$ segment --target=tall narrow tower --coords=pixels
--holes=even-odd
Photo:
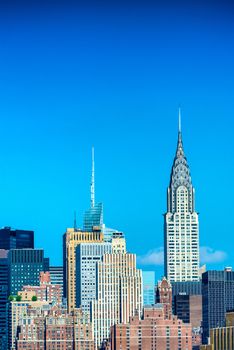
[[[91,184],[91,207],[92,209],[95,205],[95,171],[94,154],[94,147],[92,147],[92,167]]]
[[[167,213],[165,214],[164,227],[164,233],[165,275],[169,281],[173,282],[186,281],[199,281],[199,228],[198,215],[195,211],[195,191],[192,185],[189,167],[184,152],[182,140],[181,123],[180,109],[179,111],[179,124],[177,150],[171,172],[170,183],[167,192]]]
[[[90,189],[91,199],[91,205],[89,209],[85,211],[84,217],[83,230],[88,232],[92,232],[94,228],[95,227],[99,227],[102,231],[103,229],[103,204],[101,203],[95,203],[95,173],[94,152],[94,147],[92,147],[92,162],[91,183]]]

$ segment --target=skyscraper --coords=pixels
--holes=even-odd
[[[92,301],[91,312],[91,318],[93,325],[95,343],[97,347],[101,345],[104,340],[108,339],[109,335],[110,327],[118,323],[128,323],[130,317],[136,314],[141,315],[143,303],[142,282],[142,271],[136,268],[136,255],[134,254],[126,253],[125,242],[125,238],[113,239],[113,254],[104,254],[102,260],[97,262],[97,299]]]
[[[202,315],[202,296],[200,295],[196,295],[178,294],[180,295],[176,295],[174,299],[175,315],[184,322],[187,323],[191,323],[192,327],[195,328],[199,328],[201,327]]]
[[[187,281],[185,282],[173,282],[171,283],[172,287],[172,305],[174,315],[175,313],[175,299],[177,295],[183,295],[181,294],[188,295],[202,295],[202,285],[201,281]]]
[[[103,221],[103,205],[104,204],[100,203],[95,204],[95,172],[94,151],[94,147],[92,147],[92,163],[91,184],[90,188],[91,196],[91,202],[90,209],[87,210],[84,215],[84,219],[83,230],[86,232],[91,232],[93,231],[93,227],[99,227],[102,231]]]
[[[94,204],[94,206],[87,210],[84,215],[84,221],[83,230],[86,232],[92,232],[92,231],[94,227],[99,227],[101,230],[103,226],[103,204],[101,203],[96,203],[98,204]]]
[[[68,228],[63,238],[63,253],[64,251],[63,259],[65,268],[64,281],[64,289],[66,288],[65,294],[67,298],[68,311],[70,312],[72,310],[76,307],[76,247],[81,243],[99,243],[103,242],[103,235],[100,229],[95,230],[92,232],[85,232],[81,230],[74,228]]]
[[[76,249],[76,307],[81,307],[84,312],[90,312],[90,305],[91,301],[96,299],[97,295],[97,288],[96,281],[97,283],[96,269],[97,261],[101,261],[102,258],[105,253],[112,253],[112,243],[80,243]]]
[[[7,350],[7,300],[9,295],[8,290],[8,260],[7,255],[8,257],[8,251],[6,250],[1,250],[0,248],[0,349],[3,350]]]
[[[34,231],[23,230],[13,229],[10,227],[5,227],[1,229],[0,230],[0,249],[4,249],[8,250],[13,249],[18,249],[29,248],[34,249]]]
[[[155,272],[153,271],[142,271],[143,283],[143,304],[146,305],[151,305],[155,304]]]
[[[96,228],[95,229],[99,227],[103,233],[105,243],[106,242],[111,242],[114,234],[120,232],[117,230],[112,228],[106,227],[106,226],[103,221],[103,203],[95,203],[95,170],[94,151],[94,147],[92,147],[92,166],[91,179],[90,194],[91,192],[90,208],[84,212],[83,230],[86,232],[92,232],[94,228]]]
[[[14,249],[9,251],[9,256],[8,254],[9,262],[9,294],[16,295],[18,291],[20,291],[24,285],[32,285],[37,286],[40,282],[39,278],[40,272],[45,270],[45,266],[44,251],[41,249]]]
[[[76,218],[74,221],[74,228],[68,228],[66,232],[63,236],[63,277],[64,297],[67,298],[68,308],[69,312],[76,307],[76,247],[81,243],[102,243],[104,242],[111,243],[112,239],[115,235],[124,236],[121,232],[106,227],[103,222],[103,203],[95,203],[95,173],[94,152],[94,148],[92,148],[92,165],[91,182],[90,191],[91,195],[90,208],[84,213],[83,230],[76,228]]]
[[[199,228],[198,215],[195,210],[195,191],[193,187],[188,164],[184,152],[182,140],[181,124],[180,111],[179,112],[179,125],[177,149],[171,173],[170,182],[167,192],[167,212],[164,217],[164,236],[165,274],[169,281],[199,281]]]
[[[234,310],[234,272],[231,268],[227,268],[223,271],[216,271],[218,270],[203,272],[202,279],[202,305],[203,323],[202,321],[203,329],[203,342],[206,343],[209,336],[209,332],[211,328],[221,327],[225,327],[225,314],[226,312]]]
[[[234,312],[230,312],[226,314],[226,325],[223,327],[212,328],[210,331],[210,340],[209,345],[204,345],[199,349],[204,350],[232,350],[234,347]]]
[[[4,350],[7,349],[7,316],[7,299],[9,295],[9,278],[8,263],[9,265],[8,256],[8,250],[13,249],[34,248],[34,232],[26,230],[16,230],[9,227],[4,227],[0,229],[0,349]]]

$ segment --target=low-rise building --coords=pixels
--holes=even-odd
[[[63,292],[62,285],[51,284],[50,273],[48,272],[40,272],[40,285],[38,286],[23,286],[22,291],[18,292],[18,295],[22,296],[22,299],[26,297],[25,293],[34,293],[34,294],[37,298],[37,300],[42,301],[47,301],[50,303],[62,304],[62,298]]]

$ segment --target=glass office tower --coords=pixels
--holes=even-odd
[[[34,249],[34,231],[23,230],[13,229],[10,227],[5,227],[1,229],[0,230],[0,249],[10,250],[11,249],[16,249],[29,248]]]
[[[202,309],[203,315],[203,342],[206,344],[208,340],[210,328],[225,327],[225,313],[234,310],[234,272],[231,268],[227,268],[223,271],[215,270],[208,271],[202,274],[202,301],[203,305]]]
[[[96,203],[98,204],[94,204],[94,206],[87,210],[84,215],[84,221],[83,230],[86,232],[92,232],[94,226],[96,227],[100,227],[102,231],[103,223],[103,204],[101,203]]]
[[[143,283],[143,304],[146,305],[151,305],[155,304],[155,272],[153,271],[142,271]]]
[[[7,350],[7,334],[8,336],[7,327],[7,303],[9,294],[8,289],[8,251],[6,250],[1,250],[0,248],[0,349],[3,350]]]
[[[16,295],[18,291],[20,291],[24,285],[32,285],[36,286],[40,284],[39,281],[39,276],[41,271],[45,271],[45,267],[47,268],[45,263],[44,252],[42,249],[14,249],[9,251],[9,256],[8,254],[9,262],[9,294]]]

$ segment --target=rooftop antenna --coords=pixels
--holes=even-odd
[[[178,116],[178,136],[177,151],[176,150],[177,157],[184,156],[183,146],[182,141],[182,136],[181,119],[181,108],[179,105]]]
[[[91,207],[92,209],[95,205],[95,170],[94,153],[94,147],[92,147],[92,166],[91,183]]]
[[[178,130],[180,134],[181,132],[181,108],[179,107],[178,122]]]
[[[74,231],[78,230],[77,229],[77,224],[76,215],[76,211],[74,211]]]

